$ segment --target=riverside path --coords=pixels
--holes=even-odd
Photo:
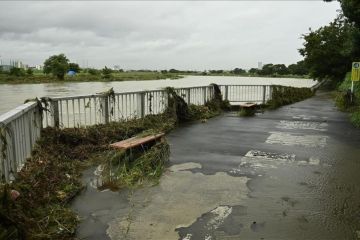
[[[276,240],[309,239],[325,240],[360,239],[360,131],[351,126],[345,114],[338,111],[328,93],[318,93],[315,97],[295,104],[258,114],[254,117],[239,117],[233,112],[211,119],[206,123],[193,123],[179,127],[167,136],[171,146],[170,166],[156,186],[118,192],[100,192],[90,187],[75,200],[73,207],[83,219],[78,232],[78,237],[85,239],[173,239],[196,240],[233,239],[272,239]],[[92,172],[88,171],[84,176],[84,181],[91,179]]]

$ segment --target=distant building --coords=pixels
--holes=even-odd
[[[263,63],[262,62],[258,62],[258,68],[260,71],[263,67]]]
[[[42,70],[43,69],[42,65],[36,65],[35,68],[37,70]]]

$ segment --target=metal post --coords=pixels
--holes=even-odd
[[[101,108],[102,114],[102,123],[108,124],[109,122],[109,96],[103,96],[102,98],[101,96],[101,100],[102,110]]]
[[[352,85],[351,83],[351,100],[350,98],[352,104],[353,101],[354,89],[354,81],[351,81]]]
[[[266,87],[264,84],[263,89],[263,99],[262,103],[265,104],[266,102]]]
[[[145,98],[146,92],[139,92],[137,95],[137,103],[138,107],[137,108],[141,118],[144,118],[145,114]]]
[[[9,181],[9,172],[10,174],[9,165],[9,150],[8,152],[9,147],[8,142],[9,142],[7,137],[6,126],[1,123],[0,124],[0,137],[1,135],[0,141],[0,145],[1,149],[5,148],[5,149],[1,151],[5,151],[5,153],[1,152],[0,155],[1,165],[0,170],[1,168],[1,177],[0,181],[1,183],[4,179],[6,183],[7,182]],[[14,148],[11,150],[13,150],[12,154],[14,154]],[[4,139],[4,143],[3,141]]]
[[[50,100],[50,107],[52,115],[51,118],[51,126],[58,128],[59,126],[59,106],[58,101]]]
[[[188,88],[187,91],[187,104],[190,104],[190,99],[191,101],[190,95],[191,90],[190,92],[190,90],[192,89]]]
[[[11,126],[11,134],[10,136],[11,140],[11,144],[10,149],[12,149],[12,158],[9,158],[9,156],[6,157],[8,162],[8,169],[10,170],[8,173],[9,182],[15,180],[11,178],[13,178],[16,177],[17,173],[17,168],[18,168],[17,164],[17,160],[20,160],[21,158],[18,153],[17,155],[16,148],[20,145],[15,143],[15,131],[19,130],[20,129],[15,129],[16,125],[15,126]],[[14,174],[12,175],[11,176],[11,171]]]
[[[225,85],[225,100],[229,100],[228,97],[228,85]]]
[[[207,87],[203,87],[202,90],[203,88],[203,97],[204,101],[203,104],[205,105],[207,98],[206,100],[206,95]]]

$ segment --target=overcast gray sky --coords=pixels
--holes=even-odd
[[[54,54],[65,53],[71,61],[84,65],[87,61],[89,66],[98,67],[118,65],[126,69],[167,69],[171,68],[186,69],[232,69],[236,67],[248,68],[257,67],[257,62],[290,64],[302,59],[297,50],[302,46],[301,34],[308,32],[309,27],[315,29],[328,23],[336,17],[339,6],[338,2],[327,3],[320,1],[281,1],[197,2],[174,2],[168,1],[152,2],[148,1],[136,2],[65,2],[28,2],[0,1],[0,58],[7,60],[11,58],[20,60],[31,65],[42,64],[47,57]]]

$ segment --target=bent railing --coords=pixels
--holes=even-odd
[[[157,114],[161,113],[166,109],[167,103],[167,95],[166,90],[150,90],[147,91],[115,93],[109,94],[109,93],[89,95],[62,97],[54,97],[48,99],[49,111],[45,112],[43,124],[44,127],[50,126],[55,127],[73,127],[88,126],[98,124],[104,124],[113,121],[128,120],[136,118],[141,118],[149,114]],[[189,104],[202,105],[213,97],[213,86],[207,86],[205,87],[179,88],[174,90]]]
[[[137,118],[141,118],[150,114],[158,114],[164,112],[167,106],[167,93],[164,88],[163,90],[155,90],[117,93],[111,92],[99,94],[63,97],[43,98],[43,101],[31,102],[22,105],[0,116],[0,172],[2,181],[8,182],[14,179],[17,173],[22,167],[26,160],[30,155],[36,141],[40,136],[42,128],[49,127],[58,127],[62,128],[90,126],[97,124],[105,124],[114,121],[122,121]],[[253,85],[220,85],[219,87],[224,99],[232,103],[241,102],[247,102],[266,103],[271,97],[271,86]],[[180,88],[174,90],[189,104],[202,105],[211,100],[214,95],[214,86],[208,86]]]
[[[24,164],[26,159],[31,156],[31,152],[37,140],[40,136],[42,125],[42,114],[37,102],[29,102],[18,107],[0,116],[0,148],[1,152],[0,157],[0,166],[1,180],[7,182],[13,180],[16,176],[17,172],[21,169]]]

